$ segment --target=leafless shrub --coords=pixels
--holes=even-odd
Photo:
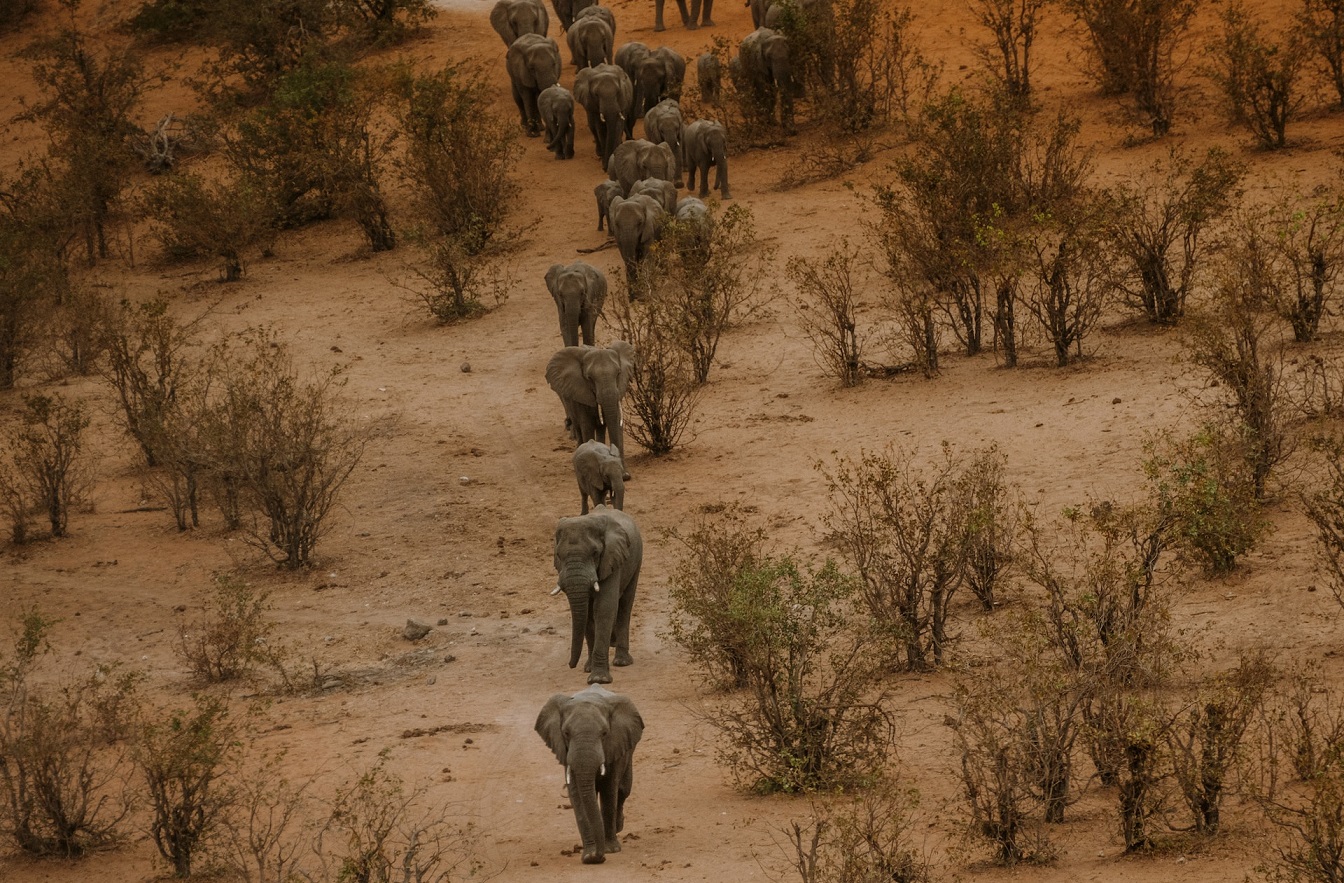
[[[91,286],[78,285],[63,294],[51,317],[52,325],[49,342],[60,368],[80,376],[87,376],[96,373],[104,355],[104,343],[106,328],[113,321],[114,309],[110,302]]]
[[[1297,23],[1303,38],[1309,48],[1323,64],[1338,97],[1338,105],[1344,108],[1344,7],[1334,0],[1303,0],[1302,7],[1297,14]]]
[[[971,5],[976,19],[992,33],[993,45],[976,47],[988,72],[1014,101],[1025,102],[1031,94],[1032,48],[1037,31],[1037,20],[1050,0],[975,0]]]
[[[144,196],[144,207],[166,252],[174,258],[188,258],[209,255],[222,260],[221,278],[225,283],[241,280],[246,270],[245,255],[254,248],[265,251],[273,239],[275,208],[259,186],[242,175],[230,181],[209,182],[192,174],[171,175],[152,186]]]
[[[439,324],[449,324],[476,317],[502,306],[514,281],[509,271],[499,263],[498,258],[488,252],[476,251],[470,236],[464,239],[454,236],[445,236],[429,243],[427,250],[427,265],[412,270],[420,284],[400,286],[409,289]]]
[[[1096,325],[1113,299],[1116,289],[1115,275],[1111,268],[1114,258],[1103,231],[1104,206],[1096,202],[1089,205],[1073,205],[1053,215],[1042,215],[1028,234],[1030,277],[1025,303],[1052,343],[1057,366],[1062,367],[1083,356],[1083,341]]]
[[[67,210],[59,185],[46,165],[41,164],[23,170],[12,178],[0,177],[0,390],[12,389],[28,356],[36,349],[41,337],[42,328],[71,286],[63,253]]]
[[[237,795],[227,778],[240,747],[237,727],[228,720],[227,704],[221,698],[196,695],[193,709],[150,712],[140,727],[135,756],[146,781],[152,818],[149,830],[160,855],[172,866],[174,877],[189,878]]]
[[[26,534],[26,527],[16,522],[26,519],[26,513],[36,511],[45,516],[49,524],[52,538],[66,536],[71,508],[86,497],[92,478],[84,451],[84,433],[90,421],[81,402],[69,403],[59,395],[36,395],[24,396],[24,410],[21,423],[6,441],[10,462],[8,471],[0,476],[4,496],[10,500],[11,516],[19,516],[12,526],[15,539]]]
[[[1133,182],[1121,185],[1112,192],[1114,204],[1107,232],[1115,244],[1122,266],[1121,291],[1128,303],[1156,324],[1173,325],[1184,315],[1187,300],[1208,250],[1207,229],[1230,210],[1238,193],[1245,167],[1217,149],[1211,149],[1199,164],[1174,151]]]
[[[280,650],[270,645],[275,625],[266,618],[271,608],[269,593],[258,591],[240,578],[227,574],[215,574],[213,588],[204,600],[205,617],[181,629],[176,650],[196,678],[206,684],[229,681],[249,676],[259,664],[271,664]]]
[[[994,444],[972,454],[958,480],[967,507],[965,527],[966,583],[985,611],[992,612],[1000,601],[1008,570],[1015,556],[1017,513],[1013,498],[1014,492],[1005,479],[1006,457]]]
[[[859,262],[859,250],[843,238],[822,260],[814,261],[799,257],[790,258],[786,267],[787,275],[799,293],[795,304],[802,330],[812,344],[814,358],[827,374],[836,378],[843,387],[853,387],[862,382],[864,375],[864,347],[867,342],[867,333],[861,336],[858,327],[858,317],[863,308],[855,290],[854,274]]]
[[[1210,48],[1214,76],[1228,104],[1232,121],[1247,124],[1263,148],[1274,149],[1286,146],[1286,125],[1298,117],[1305,103],[1301,80],[1307,57],[1307,49],[1296,32],[1290,30],[1274,40],[1267,36],[1261,23],[1254,19],[1242,3],[1232,2],[1221,12],[1222,32]]]
[[[674,529],[668,535],[684,547],[669,581],[669,595],[674,605],[670,622],[670,634],[704,670],[710,679],[726,689],[740,689],[749,686],[749,661],[754,624],[752,612],[741,605],[733,590],[738,580],[768,559],[764,529],[749,526],[743,512],[734,505],[715,517],[700,516],[690,531],[684,534]]]
[[[1316,529],[1318,566],[1324,574],[1337,601],[1344,607],[1344,444],[1335,439],[1324,440],[1318,445],[1326,480],[1319,486],[1304,493],[1303,498],[1306,513]]]
[[[1100,87],[1105,94],[1130,94],[1156,137],[1162,137],[1170,131],[1177,95],[1174,83],[1176,45],[1187,31],[1199,4],[1197,0],[1068,0],[1066,5],[1087,28],[1098,64],[1096,74]]]
[[[1338,300],[1344,262],[1344,193],[1337,187],[1320,188],[1304,198],[1289,198],[1272,206],[1262,219],[1266,224],[1266,245],[1273,259],[1268,268],[1274,271],[1271,294],[1276,311],[1291,324],[1296,342],[1305,343],[1317,338],[1322,317]]]
[[[311,817],[307,789],[312,783],[311,779],[293,782],[281,771],[281,754],[265,758],[253,768],[239,774],[231,785],[232,799],[220,822],[218,854],[221,862],[248,883],[282,883],[300,879],[308,869],[305,860],[311,858],[310,839],[314,833],[315,823]]]
[[[793,821],[784,832],[791,864],[801,883],[931,883],[935,876],[931,862],[913,845],[914,812],[919,796],[911,789],[903,788],[899,782],[885,779],[855,795],[825,800],[813,798],[810,823]]]

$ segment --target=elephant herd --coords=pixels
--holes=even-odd
[[[550,266],[544,280],[555,302],[563,345],[547,363],[544,376],[563,404],[566,426],[577,448],[571,460],[580,493],[580,515],[559,519],[554,538],[555,594],[565,592],[571,612],[569,667],[576,667],[587,644],[587,690],[553,696],[539,714],[535,729],[562,764],[581,839],[583,863],[602,863],[606,853],[619,851],[624,803],[632,787],[632,757],[644,724],[632,701],[600,686],[612,682],[611,666],[630,666],[630,620],[643,558],[642,536],[634,519],[622,511],[627,479],[621,403],[634,375],[636,353],[624,340],[596,347],[595,326],[607,294],[607,279],[599,268],[577,261]],[[679,101],[688,64],[675,50],[631,41],[615,49],[616,22],[612,11],[591,0],[552,0],[576,71],[572,91],[559,84],[563,68],[558,43],[547,36],[549,15],[541,0],[498,0],[490,14],[491,23],[507,47],[505,62],[522,126],[530,136],[545,135],[545,146],[560,161],[574,158],[574,105],[583,107],[596,154],[608,178],[595,188],[599,231],[605,226],[618,247],[630,279],[669,219],[709,230],[709,167],[716,169],[714,188],[730,199],[725,126],[709,118],[685,122]],[[733,74],[763,72],[763,89],[788,80],[785,38],[762,26],[744,41]],[[721,95],[718,57],[707,52],[695,62],[702,104],[716,105]],[[711,25],[712,0],[676,0],[686,28]],[[683,172],[690,192],[699,176],[699,196],[678,197]],[[661,32],[664,0],[655,0],[656,30]],[[753,11],[767,12],[772,0],[751,0]],[[634,139],[634,125],[642,116],[645,138]]]

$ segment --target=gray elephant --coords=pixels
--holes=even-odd
[[[544,129],[546,147],[554,153],[557,159],[571,159],[574,155],[574,96],[559,83],[542,90],[538,97],[538,110]]]
[[[572,25],[581,11],[597,2],[597,0],[552,0],[552,4],[560,24],[562,31],[567,31]]]
[[[578,12],[575,17],[575,21],[590,17],[596,17],[605,22],[611,31],[614,40],[617,31],[616,22],[613,11],[609,8],[605,6],[595,4],[587,7]]]
[[[558,83],[561,67],[559,48],[553,39],[534,34],[522,34],[510,47],[506,55],[506,65],[510,78],[513,97],[520,113],[522,125],[531,137],[541,133],[541,119],[538,101],[542,91]]]
[[[708,207],[702,200],[693,196],[687,196],[682,198],[676,203],[674,215],[676,221],[681,224],[707,225],[710,217]]]
[[[655,144],[666,143],[671,148],[674,158],[674,176],[671,180],[680,186],[682,147],[683,119],[677,99],[667,98],[648,110],[644,117],[644,125],[645,139]]]
[[[699,197],[704,198],[709,194],[709,168],[712,164],[715,168],[714,188],[719,190],[723,200],[732,199],[729,189],[726,141],[726,130],[719,122],[710,120],[697,120],[686,127],[684,138],[684,153],[688,176],[686,184],[688,191],[694,189],[697,170],[700,177]]]
[[[632,187],[629,196],[646,195],[651,197],[657,201],[669,215],[675,213],[677,202],[677,187],[673,182],[655,178],[647,178],[636,182]]]
[[[697,84],[702,102],[716,106],[720,104],[722,95],[721,84],[722,73],[720,60],[713,52],[706,52],[697,57],[696,64]]]
[[[546,380],[562,401],[572,438],[578,445],[590,440],[611,441],[621,452],[624,463],[624,447],[621,402],[629,387],[635,366],[633,346],[624,341],[616,341],[606,347],[584,346],[568,346],[556,352],[549,361],[545,373]]]
[[[567,40],[571,53],[571,63],[580,68],[584,68],[612,62],[614,36],[606,23],[596,16],[577,19],[567,33]]]
[[[601,160],[603,169],[607,170],[611,158],[621,144],[626,133],[625,119],[633,94],[633,87],[626,73],[616,65],[602,64],[580,70],[575,79],[574,96],[577,102],[584,107],[589,127],[595,141],[597,154]]]
[[[506,47],[511,46],[518,37],[524,34],[536,34],[544,36],[548,33],[549,17],[541,0],[498,0],[490,12],[490,19],[492,26],[504,42]]]
[[[603,863],[607,853],[620,852],[621,845],[617,836],[624,826],[623,807],[632,790],[633,778],[633,753],[642,736],[644,723],[631,699],[594,685],[571,696],[556,694],[551,697],[538,715],[534,728],[565,769],[567,792],[574,811],[582,844],[581,861],[587,864]]]
[[[613,199],[624,195],[618,182],[610,180],[606,180],[597,185],[594,189],[598,213],[598,224],[597,229],[600,231],[604,229],[604,223],[608,220],[610,204]]]
[[[684,80],[686,65],[685,59],[673,49],[664,46],[650,52],[648,56],[638,63],[638,75],[633,77],[637,115],[642,116],[665,98],[680,98]]]
[[[589,511],[589,498],[595,506],[604,505],[610,493],[612,508],[623,510],[625,468],[619,451],[615,446],[592,440],[580,445],[573,455],[572,461],[581,496],[581,512],[587,515]]]
[[[635,121],[642,112],[642,107],[637,103],[633,88],[638,81],[643,64],[651,54],[649,48],[641,42],[632,41],[624,44],[615,52],[614,63],[626,72],[632,85],[631,99],[626,109],[625,131],[627,139],[633,138],[633,129]]]
[[[765,21],[769,10],[774,4],[774,0],[747,0],[746,5],[750,8],[753,28],[759,28],[765,25]]]
[[[653,197],[646,195],[639,195],[624,199],[618,197],[611,202],[608,224],[609,229],[616,241],[625,265],[628,283],[633,286],[640,265],[647,255],[649,247],[658,236],[666,220],[667,214],[662,205]]]
[[[702,13],[702,0],[691,0],[689,11],[685,0],[676,0],[683,24],[687,29],[694,30],[701,26],[710,27],[715,25],[712,16],[713,0],[703,0],[703,17]],[[655,0],[655,32],[660,32],[666,30],[663,17],[665,0]]]
[[[649,177],[672,181],[676,180],[677,161],[670,147],[665,144],[657,144],[641,138],[624,142],[615,150],[607,167],[608,177],[620,183],[623,194],[628,194],[636,181]]]
[[[560,328],[564,344],[568,347],[578,346],[581,331],[583,343],[590,346],[594,344],[595,326],[606,298],[608,287],[606,277],[600,269],[582,261],[576,261],[566,266],[558,263],[551,266],[545,275],[546,285],[557,306]]]
[[[630,619],[642,562],[642,540],[635,520],[621,511],[599,505],[589,514],[560,519],[555,532],[554,561],[558,576],[557,590],[566,592],[571,612],[571,639],[570,668],[576,667],[586,638],[589,650],[587,663],[588,683],[611,683],[610,665],[625,666],[633,663],[629,650]]]
[[[778,100],[780,125],[787,131],[793,132],[793,103],[799,89],[793,74],[787,37],[768,28],[760,27],[743,39],[739,50],[740,72],[756,106],[773,120],[775,108]]]

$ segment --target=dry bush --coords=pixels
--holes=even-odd
[[[1262,148],[1275,149],[1286,146],[1286,125],[1298,118],[1306,100],[1301,80],[1309,52],[1297,32],[1290,30],[1273,39],[1266,33],[1264,25],[1255,19],[1240,2],[1232,2],[1221,12],[1222,32],[1209,48],[1214,77],[1227,103],[1231,120],[1249,126]]]
[[[127,183],[135,161],[129,142],[138,130],[131,121],[149,81],[135,51],[99,45],[80,29],[75,19],[79,0],[59,0],[66,20],[56,35],[36,41],[27,51],[40,93],[39,101],[25,105],[24,118],[36,121],[44,127],[51,142],[48,154],[59,163],[61,186],[68,200],[67,207],[84,240],[87,261],[91,265],[108,255],[107,229],[114,203]]]
[[[918,793],[889,778],[885,779],[855,795],[825,800],[813,798],[809,823],[794,822],[783,832],[788,842],[785,848],[791,870],[796,872],[801,883],[930,883],[936,876],[928,857],[914,845],[914,811],[918,804]]]
[[[1083,343],[1114,299],[1117,287],[1113,266],[1114,254],[1105,235],[1103,218],[1106,208],[1098,199],[1086,204],[1073,204],[1052,215],[1040,215],[1028,234],[1030,284],[1023,302],[1043,329],[1053,348],[1057,366],[1063,367],[1083,356]]]
[[[509,290],[515,281],[509,271],[488,251],[473,251],[473,237],[446,236],[428,243],[426,265],[411,270],[420,282],[414,285],[395,283],[409,291],[439,324],[450,324],[482,315],[503,305],[507,300]]]
[[[0,32],[15,29],[22,20],[38,6],[38,0],[0,0]]]
[[[1017,489],[1008,485],[1005,477],[1006,457],[995,444],[972,454],[958,480],[967,508],[965,516],[965,583],[986,612],[992,612],[1001,601],[1004,587],[1008,582],[1008,569],[1015,560],[1018,518]]]
[[[4,441],[8,452],[8,470],[0,475],[0,492],[9,502],[13,538],[19,541],[27,535],[26,520],[28,513],[37,512],[46,517],[52,537],[62,537],[67,534],[70,511],[74,505],[86,499],[92,482],[92,474],[84,448],[84,433],[90,422],[82,402],[68,403],[59,395],[25,395],[22,421]]]
[[[228,574],[215,574],[213,588],[203,602],[206,617],[180,629],[177,653],[197,679],[206,684],[224,682],[250,676],[259,664],[274,664],[283,651],[270,645],[275,626],[267,617],[270,610],[269,593],[257,590],[241,579]]]
[[[674,605],[670,620],[670,634],[713,681],[726,690],[748,687],[750,643],[754,629],[753,614],[734,590],[743,575],[761,566],[768,557],[764,529],[749,526],[744,513],[735,505],[721,510],[713,517],[701,516],[686,534],[671,528],[667,535],[684,547],[669,581],[669,595]]]
[[[48,343],[60,371],[69,372],[81,376],[88,376],[96,373],[104,355],[103,343],[106,328],[114,316],[112,304],[91,285],[76,285],[63,294],[51,318],[52,326],[49,333]]]
[[[136,680],[103,667],[74,682],[40,685],[33,675],[41,656],[49,650],[46,639],[53,622],[33,609],[22,615],[11,655],[0,657],[0,817],[0,824],[18,847],[28,853],[72,858],[116,844],[123,836],[121,829],[131,805],[124,785],[129,771],[126,747],[120,739],[127,725],[123,717],[130,703]]]
[[[1330,82],[1336,92],[1339,106],[1344,108],[1344,6],[1335,0],[1304,0],[1297,16],[1299,32],[1310,50],[1324,66]]]
[[[1121,292],[1130,306],[1141,311],[1152,323],[1174,325],[1184,314],[1188,298],[1209,248],[1208,229],[1231,209],[1238,195],[1245,167],[1215,147],[1197,164],[1188,156],[1173,151],[1131,183],[1122,184],[1112,191],[1113,209],[1107,233],[1115,245],[1121,266]]]
[[[1291,196],[1270,207],[1263,217],[1254,219],[1266,227],[1265,244],[1272,257],[1266,268],[1272,271],[1271,294],[1275,310],[1292,326],[1295,342],[1304,343],[1317,339],[1322,317],[1338,302],[1344,262],[1344,192],[1337,186],[1319,189],[1304,197]]]
[[[1031,94],[1032,48],[1038,27],[1038,19],[1050,0],[975,0],[971,5],[974,16],[993,36],[992,45],[977,46],[977,51],[987,71],[1006,95],[1016,102],[1025,103]]]
[[[197,0],[185,0],[165,10],[181,15],[166,15],[162,35],[179,39],[195,36],[213,47],[216,56],[204,69],[203,77],[193,84],[206,101],[227,114],[236,108],[264,102],[278,79],[305,63],[321,62],[343,54],[333,42],[339,24],[336,4],[323,0],[257,0],[253,2],[229,2],[201,3]]]
[[[868,341],[868,333],[859,334],[858,316],[862,309],[855,287],[854,273],[860,265],[859,249],[842,238],[823,259],[815,261],[796,256],[789,259],[785,271],[799,294],[795,303],[801,327],[812,345],[814,358],[825,373],[837,379],[843,387],[854,387],[864,379],[864,348]]]
[[[48,323],[55,307],[71,289],[63,250],[68,234],[64,231],[66,210],[62,195],[47,166],[38,165],[22,170],[12,178],[0,176],[0,390],[12,389],[28,356],[38,347],[43,326]]]
[[[229,721],[226,702],[221,698],[196,695],[193,709],[153,712],[140,724],[135,757],[146,781],[151,812],[150,833],[161,856],[171,865],[175,877],[188,878],[207,850],[225,815],[236,799],[235,788],[226,780],[241,746],[236,726]]]
[[[736,783],[759,793],[824,791],[868,786],[878,780],[893,751],[894,731],[881,681],[893,662],[885,648],[887,641],[873,629],[857,603],[857,584],[828,563],[819,570],[802,572],[790,558],[767,558],[738,571],[729,590],[736,611],[740,611],[740,647],[744,654],[745,693],[709,712],[711,722],[725,733],[725,744],[720,755]]]
[[[285,883],[302,878],[311,855],[311,839],[316,825],[311,817],[307,791],[314,780],[308,779],[296,783],[285,777],[281,769],[284,753],[262,758],[254,767],[239,773],[231,786],[233,799],[221,818],[217,854],[221,863],[247,883]]]
[[[1093,741],[1104,744],[1114,753],[1114,769],[1119,821],[1126,852],[1148,851],[1157,845],[1155,837],[1163,826],[1172,795],[1171,769],[1168,738],[1175,721],[1169,710],[1152,694],[1140,691],[1111,691],[1101,694],[1090,723]]]
[[[155,233],[168,255],[174,258],[193,258],[207,255],[222,260],[221,280],[227,282],[240,281],[246,270],[245,254],[254,249],[266,252],[275,234],[273,223],[275,209],[260,186],[241,176],[232,180],[210,182],[191,174],[177,174],[155,183],[144,196],[144,211],[150,218]]]
[[[1066,5],[1087,28],[1097,63],[1095,75],[1104,94],[1129,94],[1156,137],[1165,136],[1171,128],[1177,96],[1174,84],[1176,46],[1188,29],[1199,4],[1198,0],[1066,0]]]
[[[1318,567],[1323,572],[1332,592],[1337,601],[1344,607],[1344,444],[1337,439],[1323,439],[1318,444],[1325,480],[1319,485],[1303,494],[1304,509],[1316,530]]]

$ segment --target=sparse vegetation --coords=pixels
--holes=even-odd
[[[221,278],[225,283],[241,280],[246,270],[246,254],[253,249],[265,250],[273,237],[275,209],[263,191],[244,177],[212,182],[191,174],[174,174],[154,184],[145,195],[145,209],[155,226],[155,232],[168,255],[175,258],[191,258],[208,255],[222,260]]]
[[[795,304],[802,329],[812,345],[814,357],[828,375],[836,378],[843,387],[854,387],[864,379],[864,350],[869,333],[859,334],[858,317],[862,307],[855,289],[855,273],[859,265],[859,250],[845,239],[833,247],[824,259],[815,261],[796,256],[788,260],[786,271],[798,294]]]
[[[1289,123],[1297,118],[1303,108],[1305,100],[1301,79],[1308,53],[1297,32],[1290,30],[1274,39],[1267,35],[1264,26],[1239,2],[1232,2],[1222,12],[1222,32],[1211,48],[1215,78],[1223,93],[1233,121],[1243,123],[1251,129],[1261,146],[1270,149],[1283,148],[1287,143],[1286,129]]]
[[[11,537],[20,543],[27,535],[26,519],[29,513],[37,512],[46,517],[52,538],[66,536],[72,506],[85,499],[93,478],[85,451],[84,433],[90,422],[82,402],[69,403],[61,395],[25,395],[21,423],[5,441],[8,449],[8,469],[0,473],[0,495],[6,500],[11,520]]]
[[[1302,0],[1302,7],[1297,14],[1297,23],[1303,38],[1310,50],[1323,65],[1337,96],[1339,106],[1344,108],[1344,6],[1336,0]]]
[[[204,600],[204,618],[181,627],[177,645],[178,654],[198,680],[205,684],[224,682],[247,677],[260,665],[274,664],[282,650],[272,645],[274,625],[267,619],[270,609],[269,594],[256,589],[238,577],[227,574],[215,574],[213,587]]]
[[[918,793],[887,777],[870,788],[853,795],[830,799],[814,798],[809,822],[793,821],[784,833],[789,843],[785,850],[801,883],[876,883],[881,880],[896,883],[929,883],[936,878],[931,862],[915,844],[913,813],[918,804]]]
[[[1037,31],[1038,19],[1050,0],[974,0],[971,6],[976,19],[992,33],[992,45],[978,47],[978,52],[986,69],[1006,95],[1016,102],[1025,103],[1032,93],[1031,77],[1034,61],[1031,53]]]

